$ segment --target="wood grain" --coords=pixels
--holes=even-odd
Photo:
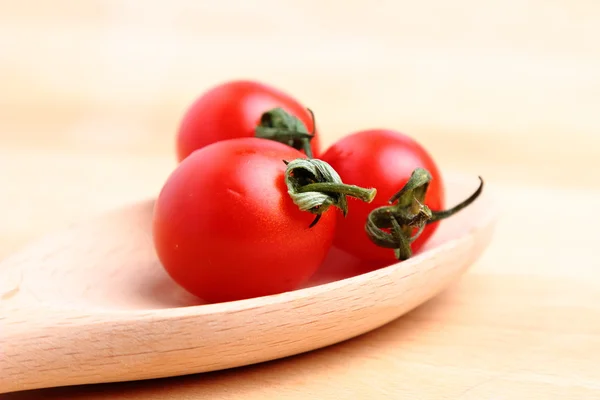
[[[460,284],[414,312],[370,334],[324,350],[258,366],[180,378],[21,393],[4,398],[178,399],[183,398],[246,399],[356,399],[365,398],[456,399],[591,399],[600,397],[598,358],[600,351],[600,264],[596,249],[600,218],[591,212],[600,202],[600,177],[597,158],[600,154],[600,46],[600,7],[593,1],[546,0],[489,2],[461,0],[453,2],[362,1],[257,1],[251,7],[240,1],[147,1],[142,9],[137,3],[110,0],[58,1],[36,4],[34,13],[21,2],[0,1],[0,243],[0,258],[47,232],[125,203],[154,196],[173,165],[173,134],[182,111],[200,91],[218,81],[240,76],[266,80],[289,90],[315,110],[327,144],[351,130],[384,125],[412,133],[429,148],[443,167],[481,175],[497,186],[505,208],[492,247]]]
[[[52,235],[0,263],[0,321],[3,325],[0,340],[5,356],[0,361],[0,393],[57,386],[137,380],[211,371],[258,363],[310,351],[355,337],[388,323],[433,297],[458,278],[479,257],[490,242],[498,212],[488,189],[470,207],[442,224],[423,252],[400,264],[370,272],[357,260],[339,251],[334,251],[315,276],[300,290],[238,302],[207,305],[185,292],[169,278],[157,259],[150,239],[153,201],[137,203]],[[456,204],[476,188],[476,177],[446,177],[452,188],[449,201]]]

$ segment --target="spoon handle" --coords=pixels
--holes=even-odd
[[[115,356],[115,347],[139,345],[139,338],[129,336],[126,327],[115,315],[105,314],[84,314],[83,312],[27,309],[0,309],[0,393],[49,387],[119,380],[126,379],[127,371],[123,367],[124,359]]]

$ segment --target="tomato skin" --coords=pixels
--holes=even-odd
[[[339,174],[344,182],[364,187],[373,187],[377,189],[377,196],[372,203],[361,202],[349,199],[348,216],[338,220],[334,242],[335,246],[365,261],[375,261],[382,265],[388,265],[397,261],[392,250],[380,247],[372,243],[365,232],[365,223],[370,212],[375,208],[387,205],[390,198],[404,186],[415,168],[420,167],[427,169],[432,177],[424,202],[433,211],[442,210],[444,206],[444,185],[437,165],[425,148],[409,136],[394,130],[374,129],[356,132],[340,139],[322,154],[321,159],[329,163]],[[418,251],[438,228],[439,222],[427,225],[421,236],[410,245],[413,252]]]
[[[313,120],[311,114],[303,105],[286,93],[274,87],[258,82],[246,80],[227,81],[206,91],[192,103],[185,113],[178,130],[176,139],[178,160],[181,161],[194,151],[215,142],[240,137],[253,137],[257,126],[263,113],[277,107],[281,108],[301,120],[309,132],[313,132]],[[315,131],[315,136],[311,141],[311,147],[315,158],[320,152],[319,136]]]
[[[158,258],[170,276],[186,290],[208,302],[221,302],[274,294],[296,289],[309,279],[323,261],[332,243],[337,216],[336,210],[332,208],[323,213],[319,223],[309,229],[315,215],[298,209],[287,192],[284,175],[286,166],[283,161],[306,157],[302,153],[282,143],[258,138],[239,138],[215,143],[194,152],[180,163],[167,180],[155,203],[153,222],[153,238]]]

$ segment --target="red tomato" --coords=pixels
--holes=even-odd
[[[177,153],[179,162],[196,150],[215,142],[234,138],[255,136],[257,126],[261,123],[261,118],[265,112],[278,108],[282,109],[301,122],[307,133],[313,133],[313,119],[311,113],[301,104],[289,95],[276,88],[257,82],[249,81],[231,81],[211,88],[194,101],[186,112],[180,125],[177,136]],[[315,135],[310,142],[314,157],[319,154],[319,137]]]
[[[335,169],[345,183],[377,189],[377,196],[372,203],[357,202],[352,199],[349,200],[347,217],[338,221],[334,245],[343,250],[365,261],[376,261],[382,264],[389,264],[397,262],[392,249],[379,247],[370,240],[365,231],[365,223],[370,212],[377,207],[389,205],[388,200],[406,184],[415,168],[420,167],[428,170],[432,177],[424,202],[432,211],[442,210],[444,206],[444,185],[437,165],[425,149],[413,139],[401,133],[389,130],[367,130],[348,135],[335,143],[320,157]],[[439,222],[428,224],[419,237],[412,243],[411,248],[416,253],[437,229]]]
[[[298,288],[315,272],[326,256],[334,236],[337,210],[332,207],[325,211],[317,224],[309,228],[316,215],[300,210],[290,197],[285,180],[286,163],[282,162],[306,157],[302,153],[286,145],[270,140],[254,138],[240,138],[214,143],[196,151],[180,163],[167,180],[156,201],[153,222],[153,238],[157,255],[169,275],[186,290],[209,302],[220,302],[280,293]]]

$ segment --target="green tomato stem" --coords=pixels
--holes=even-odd
[[[377,192],[376,189],[367,189],[354,185],[343,184],[328,182],[320,182],[318,183],[314,183],[308,184],[299,188],[298,191],[302,193],[314,191],[314,192],[331,193],[340,194],[354,197],[368,203],[372,202]]]
[[[285,180],[290,197],[300,209],[317,215],[310,226],[314,226],[319,220],[321,215],[332,206],[337,207],[346,216],[348,211],[347,196],[355,197],[366,202],[371,202],[376,194],[376,189],[367,189],[352,185],[347,185],[343,183],[338,173],[326,162],[318,159],[307,159],[299,158],[286,163]]]
[[[480,186],[471,196],[451,209],[443,211],[431,211],[424,203],[425,198],[429,184],[432,178],[430,173],[422,168],[418,168],[413,171],[410,178],[403,188],[394,195],[389,201],[390,205],[376,208],[369,214],[365,226],[365,230],[370,240],[375,244],[381,247],[393,249],[398,260],[405,260],[413,256],[410,244],[416,240],[423,231],[426,225],[452,216],[472,203],[482,193],[484,181],[480,176]]]
[[[479,176],[480,185],[479,185],[477,190],[469,197],[462,202],[458,204],[450,209],[442,211],[434,211],[432,214],[432,218],[427,222],[430,223],[435,222],[449,217],[457,213],[468,206],[472,203],[479,197],[483,190],[484,184],[483,177]]]
[[[288,145],[298,150],[303,150],[308,158],[313,158],[312,147],[311,149],[310,142],[314,135],[316,127],[316,123],[313,112],[309,109],[308,110],[311,114],[313,121],[313,132],[309,133],[306,127],[301,120],[279,107],[268,111],[262,114],[260,123],[255,129],[255,137],[273,140]]]

